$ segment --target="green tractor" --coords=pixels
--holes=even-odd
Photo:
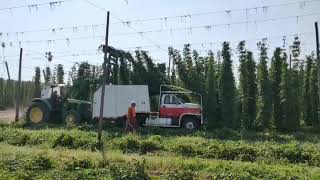
[[[68,125],[81,123],[84,122],[89,122],[91,118],[92,114],[91,106],[91,102],[73,99],[69,99],[65,96],[64,98],[63,95],[66,89],[63,84],[58,84],[54,85],[46,86],[41,93],[41,98],[36,98],[32,100],[32,104],[29,107],[26,114],[26,119],[28,123],[36,124],[44,122],[55,123],[64,122]]]

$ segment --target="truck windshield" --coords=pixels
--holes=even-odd
[[[173,96],[172,97],[172,102],[175,104],[185,103],[183,100],[178,98],[179,97]]]
[[[191,103],[200,104],[200,98],[198,96],[191,94],[175,94],[175,95],[183,104],[187,103]]]

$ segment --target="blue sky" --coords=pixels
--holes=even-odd
[[[192,48],[200,51],[202,55],[206,54],[207,50],[220,51],[222,41],[230,41],[233,51],[240,40],[247,40],[247,48],[254,52],[257,61],[257,41],[267,36],[270,49],[269,53],[270,58],[275,47],[282,46],[282,36],[286,35],[287,48],[292,42],[294,34],[300,34],[302,46],[302,57],[315,49],[314,21],[320,21],[320,1],[300,0],[206,0],[98,0],[87,0],[102,8],[95,8],[84,0],[69,0],[53,6],[47,5],[4,10],[0,10],[1,35],[0,42],[4,42],[7,47],[1,48],[0,57],[0,77],[6,78],[6,73],[3,61],[8,60],[9,68],[13,79],[17,79],[19,48],[24,47],[22,79],[31,80],[34,75],[34,67],[38,65],[42,68],[60,63],[64,65],[66,73],[74,62],[87,61],[93,64],[102,64],[103,55],[96,50],[104,41],[106,14],[102,9],[111,11],[110,38],[110,45],[120,49],[133,51],[138,47],[150,51],[150,55],[158,62],[168,62],[166,47],[173,44],[176,49],[182,49],[184,43],[194,44]],[[51,0],[0,0],[0,9],[10,7],[46,3]],[[50,63],[44,57],[45,51],[53,51],[54,61]],[[122,21],[128,21],[153,18],[157,19],[152,21],[130,22],[131,29]],[[234,71],[237,77],[237,54],[233,53]],[[283,6],[270,7],[270,5],[282,4],[294,2],[306,2]],[[196,15],[215,11],[224,11],[216,14]],[[235,9],[250,9],[248,10],[226,12]],[[161,32],[139,33],[146,31],[159,31]],[[280,20],[270,21],[275,18],[285,18]],[[216,24],[230,24],[230,25],[216,26]],[[37,32],[27,32],[35,30],[45,30]],[[264,6],[265,8],[251,9]],[[177,18],[165,19],[173,16]],[[236,23],[249,21],[248,23]],[[160,48],[154,45],[158,44]]]

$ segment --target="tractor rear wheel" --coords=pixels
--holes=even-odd
[[[48,109],[43,103],[39,102],[35,102],[29,107],[26,114],[27,122],[31,123],[36,124],[43,122],[48,122],[49,118],[49,114]]]
[[[79,113],[75,111],[71,110],[69,111],[67,111],[64,115],[63,119],[65,123],[69,126],[72,125],[76,125],[80,123],[81,119]]]

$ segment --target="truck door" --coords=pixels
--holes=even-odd
[[[183,110],[182,104],[178,98],[175,95],[171,94],[163,94],[161,100],[160,113],[160,117],[167,118],[179,118],[182,112],[181,110]]]

